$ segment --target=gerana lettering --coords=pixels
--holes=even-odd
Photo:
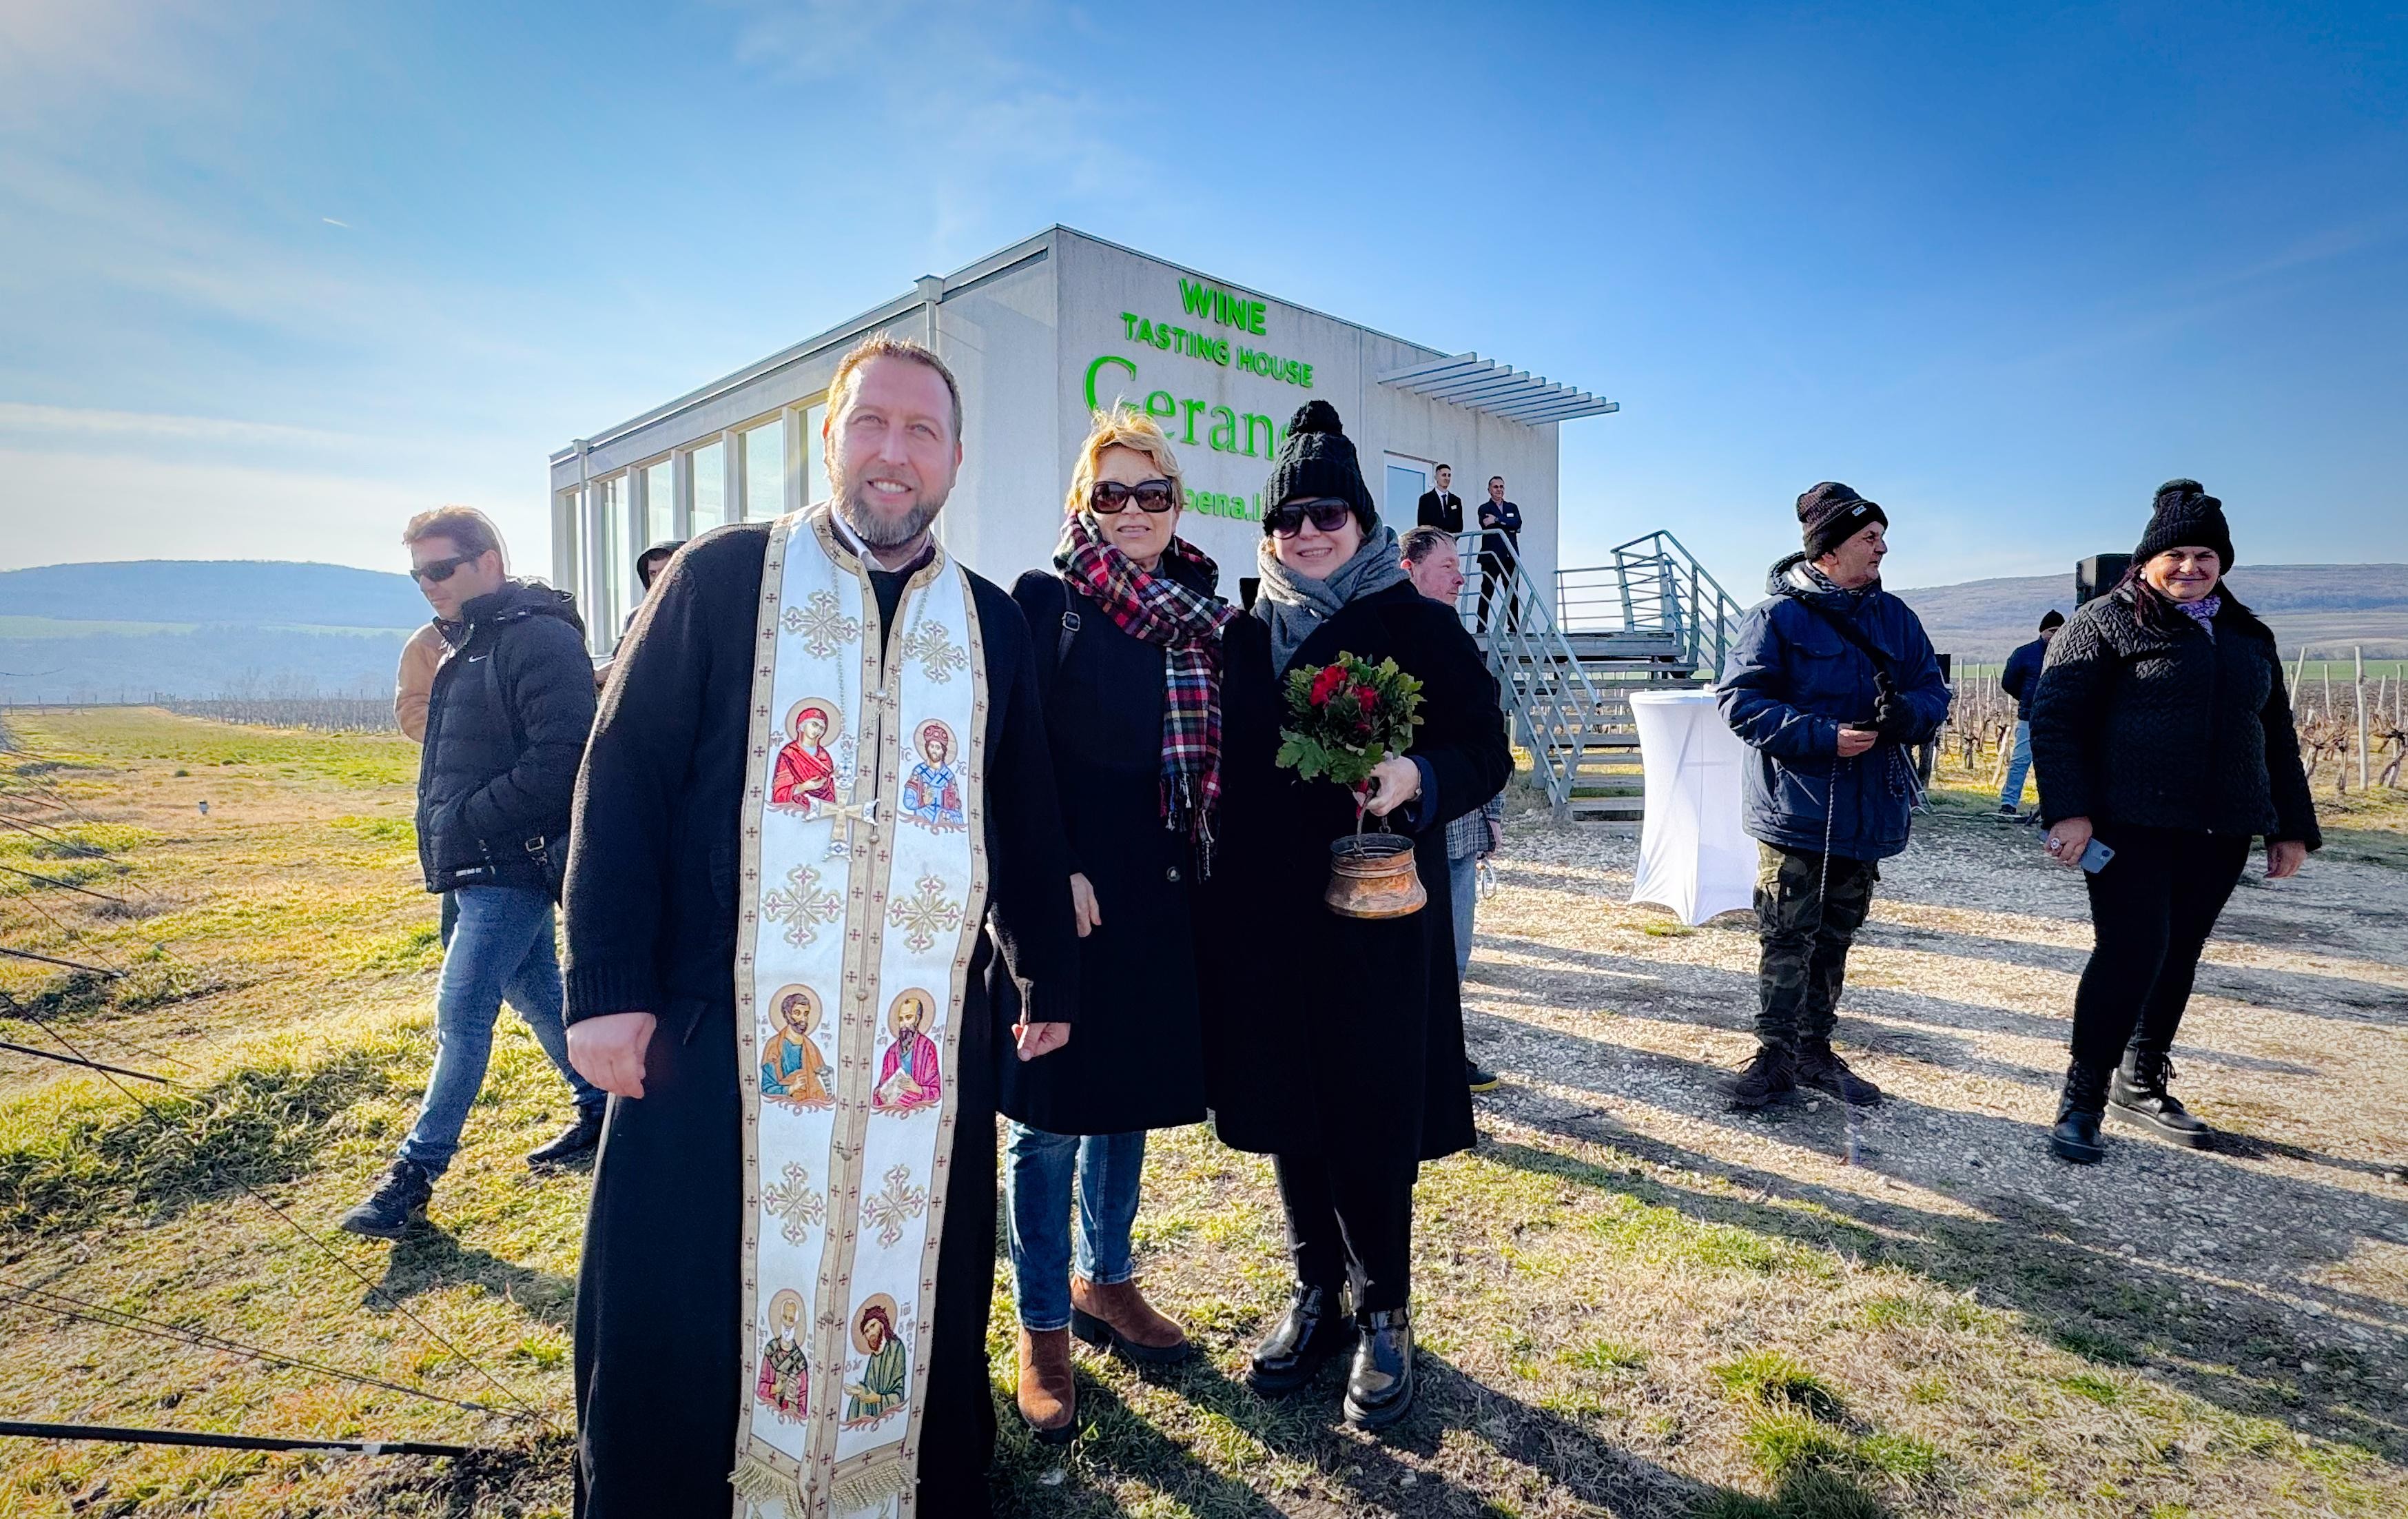
[[[1283,430],[1274,417],[1195,398],[1182,398],[1164,389],[1154,389],[1136,399],[1138,363],[1121,354],[1098,354],[1087,367],[1083,378],[1083,398],[1090,412],[1101,409],[1116,398],[1124,399],[1163,424],[1166,434],[1182,446],[1203,446],[1214,452],[1268,459],[1275,454]],[[1115,385],[1113,370],[1125,371],[1125,383]]]

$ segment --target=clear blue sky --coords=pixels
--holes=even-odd
[[[2227,499],[2243,562],[2408,560],[2408,22],[2369,7],[1356,6],[728,3],[580,6],[14,0],[0,29],[0,568],[79,558],[285,557],[392,567],[402,514],[445,499],[487,506],[539,567],[549,452],[1056,221],[1440,348],[1473,349],[1622,400],[1623,412],[1563,427],[1566,561],[1670,525],[1744,598],[1794,537],[1793,498],[1818,478],[1845,479],[1891,509],[1896,585],[2058,570],[2082,553],[2130,546],[2157,481],[2192,473]]]

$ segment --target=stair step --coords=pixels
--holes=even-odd
[[[1583,820],[1637,820],[1644,817],[1643,798],[1633,796],[1573,798],[1567,810],[1573,818]]]

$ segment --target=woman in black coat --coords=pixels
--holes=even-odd
[[[1267,681],[1268,633],[1216,596],[1218,568],[1175,535],[1184,499],[1179,466],[1165,437],[1149,417],[1120,410],[1098,417],[1076,461],[1056,571],[1025,573],[1012,592],[1038,643],[1039,683],[1063,815],[1070,841],[1082,989],[1074,1039],[1043,1062],[1004,1062],[999,1107],[1010,1119],[1006,1193],[1020,1335],[1018,1408],[1041,1440],[1068,1440],[1077,1429],[1068,1334],[1147,1363],[1179,1361],[1191,1352],[1183,1330],[1147,1303],[1134,1280],[1130,1242],[1148,1131],[1204,1119],[1198,932],[1226,799],[1219,753],[1232,740],[1257,750],[1270,723],[1262,700],[1231,712],[1226,673],[1232,662],[1249,673],[1244,687],[1259,693]],[[1069,1222],[1074,1171],[1081,1194],[1075,1274]]]
[[[1244,1018],[1207,1020],[1208,1078],[1217,1133],[1233,1147],[1274,1155],[1298,1282],[1287,1312],[1254,1353],[1250,1380],[1266,1394],[1297,1389],[1349,1339],[1342,1295],[1352,1290],[1354,1357],[1344,1403],[1350,1423],[1381,1428],[1404,1415],[1413,1396],[1409,1286],[1412,1188],[1419,1164],[1472,1146],[1443,826],[1480,806],[1511,778],[1512,760],[1492,679],[1453,611],[1420,595],[1405,576],[1393,530],[1380,525],[1351,441],[1326,402],[1312,401],[1293,417],[1267,488],[1261,596],[1254,609],[1269,635],[1276,676],[1351,654],[1373,662],[1391,658],[1423,683],[1424,718],[1409,755],[1382,761],[1364,800],[1368,819],[1412,834],[1427,904],[1406,918],[1366,919],[1337,916],[1323,902],[1333,842],[1357,828],[1356,799],[1341,785],[1274,772],[1264,806],[1232,814],[1248,859],[1259,869],[1249,948],[1257,985]],[[1268,753],[1240,761],[1260,774]]]
[[[2167,1091],[2173,1073],[2169,1055],[2205,942],[2243,870],[2254,837],[2265,837],[2268,878],[2290,876],[2321,842],[2272,633],[2219,584],[2234,555],[2220,501],[2189,479],[2162,485],[2131,571],[2114,591],[2081,607],[2051,644],[2029,719],[2049,854],[2064,866],[2079,867],[2095,839],[2114,855],[2086,877],[2096,943],[2076,995],[2070,1066],[2051,1144],[2057,1156],[2085,1165],[2104,1157],[2098,1130],[2104,1108],[2178,1145],[2204,1147],[2210,1130]]]

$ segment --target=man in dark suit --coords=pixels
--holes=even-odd
[[[1481,584],[1479,592],[1477,627],[1484,632],[1489,629],[1492,598],[1502,596],[1507,629],[1519,629],[1519,609],[1512,578],[1518,553],[1518,534],[1524,525],[1519,506],[1506,499],[1503,476],[1492,476],[1488,483],[1488,498],[1479,510],[1479,525],[1484,530],[1480,547]]]
[[[1450,491],[1452,467],[1441,463],[1435,470],[1436,489],[1421,494],[1417,505],[1417,525],[1438,528],[1450,534],[1459,534],[1463,529],[1463,508],[1461,499]]]

